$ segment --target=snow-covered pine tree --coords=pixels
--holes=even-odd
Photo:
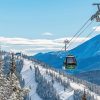
[[[1,46],[0,48],[0,100],[8,100],[10,95],[11,95],[12,92],[12,88],[10,84],[10,81],[7,80],[3,73],[2,66],[3,66],[2,63],[3,65],[2,61],[3,63],[2,58]]]
[[[24,98],[23,97],[28,93],[28,89],[22,89],[20,86],[19,80],[18,79],[16,75],[15,76],[16,66],[13,52],[11,55],[12,55],[11,60],[11,65],[9,77],[10,81],[10,84],[12,88],[12,94],[11,94],[9,99],[7,100],[23,100]]]
[[[82,97],[82,100],[88,100],[86,98],[86,94],[84,89],[84,93]]]
[[[25,99],[23,98],[26,93],[27,95],[28,90],[26,89],[21,89],[18,79],[15,74],[15,72],[14,74],[15,70],[14,59],[10,61],[13,61],[11,68],[11,71],[9,76],[8,79],[7,79],[3,73],[2,67],[3,67],[2,55],[1,48],[0,50],[0,100],[21,100]]]

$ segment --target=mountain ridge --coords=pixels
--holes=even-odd
[[[87,41],[75,48],[69,51],[69,53],[74,55],[76,57],[78,65],[76,69],[74,70],[79,73],[80,73],[84,71],[88,71],[95,70],[96,67],[96,70],[100,70],[100,60],[99,62],[100,56],[100,42],[99,44],[100,39],[100,35],[98,35],[94,37]],[[57,52],[53,51],[55,52],[41,53],[40,53],[34,56],[31,57],[46,63],[50,65],[56,67],[54,68],[62,69],[64,59],[67,53],[68,52],[60,52],[59,56],[57,56],[57,54],[59,51]]]

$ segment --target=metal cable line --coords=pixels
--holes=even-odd
[[[84,31],[91,25],[93,21],[91,21],[85,28],[84,30],[83,30],[79,33],[74,41],[69,43],[69,46],[68,44],[67,49],[73,44]]]
[[[91,31],[86,37],[87,38],[92,34],[94,33],[97,28],[97,27]],[[84,40],[86,39],[82,40],[82,42],[86,41]],[[96,26],[100,26],[100,24],[98,25]]]
[[[73,44],[71,42],[78,35],[81,35],[92,24],[93,21],[90,22],[89,24],[88,23],[92,19],[90,18],[83,25],[74,35],[69,41],[70,44],[69,44],[66,49],[68,49],[69,45]],[[64,47],[61,48],[61,50],[58,52],[57,56],[60,54],[61,51],[64,49]],[[85,27],[85,29],[83,31],[81,31]],[[88,25],[87,24],[88,24]],[[87,25],[87,26],[86,25]],[[85,26],[86,26],[86,27]],[[78,33],[79,33],[79,34]],[[67,40],[67,39],[66,39]]]

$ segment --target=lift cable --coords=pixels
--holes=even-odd
[[[92,34],[94,33],[96,29],[94,29],[85,37],[87,38]],[[71,46],[72,43],[70,43],[70,46],[69,44],[67,48],[68,50],[68,47]],[[85,39],[81,41],[83,42],[81,43],[85,42],[86,39]],[[77,38],[81,35],[80,33]],[[100,24],[96,25],[99,26],[100,26]],[[62,49],[63,51],[64,46]],[[73,44],[75,42],[74,40]],[[85,30],[85,29],[84,28],[84,30]],[[83,32],[82,31],[82,33],[83,33]]]
[[[98,8],[97,12],[93,15],[85,22],[82,27],[79,29],[79,31],[75,33],[75,35],[71,38],[71,40],[70,39],[68,44],[69,44],[66,49],[68,49],[69,47],[72,43],[71,42],[77,36],[77,38],[85,31],[85,29],[87,29],[87,28],[89,25],[81,32],[82,29],[86,26],[89,21],[94,21],[95,18],[97,22],[100,22],[100,18],[99,15],[100,15],[100,3],[96,3],[92,5],[96,5]],[[62,51],[65,46],[60,51],[58,51],[57,57],[61,51]],[[94,32],[90,32],[90,35],[89,36]],[[78,35],[78,33],[80,34]],[[66,41],[67,39],[65,40]],[[91,24],[91,23],[90,23]],[[80,33],[81,32],[81,33]],[[78,35],[78,36],[77,35]]]
[[[33,81],[33,76],[25,85],[24,87],[27,87],[29,84],[30,83]]]
[[[71,42],[79,34],[80,35],[92,24],[93,20],[91,21],[91,18],[89,18],[77,32],[74,34],[74,36],[69,40],[69,43],[71,45]],[[62,47],[60,51],[59,50],[57,56],[60,54],[61,51],[63,51],[64,47]],[[66,49],[68,49],[69,46],[68,45]],[[89,23],[90,20],[91,22]],[[85,27],[85,30],[84,27]],[[80,32],[82,32],[80,33]],[[89,23],[89,24],[88,23]],[[87,24],[88,24],[88,25]],[[87,25],[87,26],[86,26]],[[86,26],[86,27],[85,26]],[[84,30],[83,29],[84,29]],[[83,31],[82,31],[83,30]],[[66,39],[67,40],[67,39]]]
[[[76,35],[81,32],[81,31],[88,23],[91,19],[90,17],[83,25],[74,35],[69,41],[70,42],[76,37],[74,36],[78,36]]]
[[[91,21],[85,28],[85,29],[81,31],[83,32],[80,32],[77,36],[74,41],[70,42],[66,49],[68,49],[79,37],[87,28],[91,25],[93,21]],[[91,33],[91,32],[90,31],[90,33]]]
[[[94,33],[98,26],[100,26],[100,24],[98,24],[96,28],[91,31],[86,37],[87,38]],[[82,43],[85,42],[86,39],[84,39],[83,38]]]

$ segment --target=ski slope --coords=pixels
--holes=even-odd
[[[48,82],[51,81],[52,81],[52,77],[48,74],[45,72],[48,70],[50,72],[55,73],[53,74],[57,75],[62,78],[62,80],[68,81],[69,80],[71,88],[68,88],[64,90],[64,88],[60,83],[55,80],[54,81],[53,87],[56,89],[57,93],[60,97],[61,100],[74,100],[74,90],[80,89],[78,90],[84,91],[84,87],[85,88],[87,92],[88,90],[91,94],[92,95],[97,99],[95,100],[100,100],[100,96],[94,93],[87,89],[86,88],[84,85],[75,83],[76,82],[73,82],[66,77],[62,76],[64,75],[59,75],[59,73],[51,70],[52,69],[47,69],[45,68],[42,66],[34,62],[24,59],[24,64],[23,68],[21,72],[23,80],[24,78],[25,80],[25,87],[31,88],[30,89],[29,96],[31,99],[32,100],[42,100],[36,92],[37,84],[35,81],[35,72],[34,65],[38,67],[41,73]],[[32,68],[33,69],[30,69],[30,65]]]
[[[42,100],[38,95],[36,92],[37,83],[35,81],[35,75],[34,77],[35,73],[34,66],[31,61],[25,60],[24,58],[24,65],[22,71],[21,70],[22,77],[25,81],[25,87],[30,88],[29,96],[31,99],[32,100]],[[32,66],[32,70],[31,71],[30,66]]]
[[[63,86],[58,82],[55,80],[54,81],[53,87],[56,89],[57,94],[59,95],[61,100],[74,100],[73,94],[74,96],[74,90],[70,89],[72,88],[67,88],[64,92],[64,86]],[[48,69],[43,68],[42,66],[38,65],[39,69],[41,72],[41,73],[47,81],[52,81],[52,77],[50,75],[46,74],[46,70],[48,70]],[[51,70],[49,70],[49,71],[50,71]],[[54,73],[54,72],[53,71],[53,73]]]

